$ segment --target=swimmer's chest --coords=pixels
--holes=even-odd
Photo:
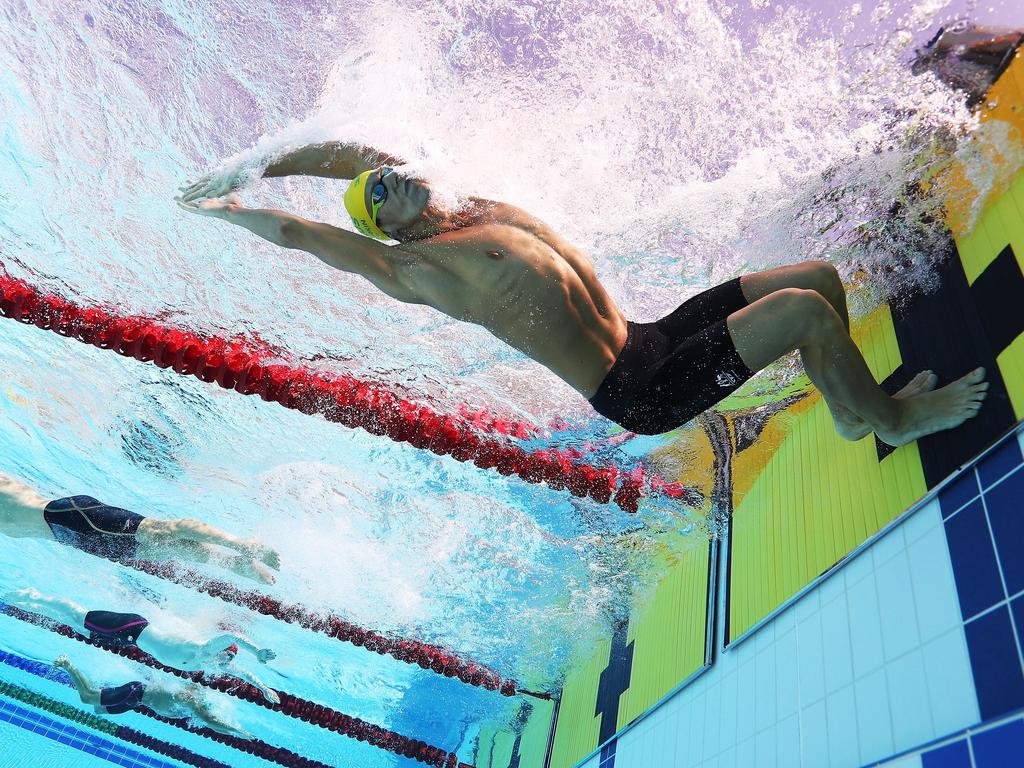
[[[504,224],[484,224],[464,228],[435,238],[425,246],[423,254],[444,287],[466,294],[463,298],[470,300],[488,300],[508,296],[542,294],[550,287],[560,285],[572,271],[558,252],[531,232],[516,226]]]

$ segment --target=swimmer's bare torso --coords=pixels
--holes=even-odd
[[[626,319],[600,283],[588,258],[529,213],[508,204],[474,200],[469,222],[461,228],[429,238],[403,243],[396,247],[396,275],[409,300],[428,305],[456,319],[480,325],[505,342],[540,363],[589,398],[594,394],[614,362],[626,338]]]
[[[191,201],[224,193],[235,185],[237,176],[213,174],[182,190],[185,207],[234,222],[282,246],[306,250],[336,268],[361,274],[382,291],[403,302],[428,305],[453,318],[482,326],[500,339],[548,368],[589,399],[598,389],[626,340],[626,319],[600,283],[588,258],[537,218],[513,205],[476,198],[458,212],[441,211],[431,202],[428,183],[404,174],[401,167],[377,180],[388,188],[389,196],[379,212],[379,225],[400,243],[392,246],[350,232],[279,212],[244,208],[238,199]],[[298,173],[344,178],[400,161],[387,155],[353,145],[327,144],[305,147],[270,164],[263,175],[276,176]]]

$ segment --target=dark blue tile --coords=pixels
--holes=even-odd
[[[1024,589],[1024,469],[1020,469],[986,492],[984,498],[1004,575],[1008,592],[1011,596]]]
[[[972,735],[971,739],[976,768],[1006,768],[1010,766],[1019,766],[1024,760],[1024,722],[1018,719],[993,729]]]
[[[972,768],[969,751],[966,739],[962,740],[921,754],[922,768]]]
[[[974,469],[970,468],[962,472],[961,475],[939,492],[940,507],[942,511],[943,518],[947,518],[969,501],[978,496],[980,492]]]
[[[982,459],[977,465],[978,475],[982,488],[986,488],[1014,469],[1024,464],[1024,458],[1022,458],[1021,449],[1015,434],[1007,439],[997,448]]]
[[[987,720],[1004,714],[1024,705],[1024,677],[1007,607],[1002,606],[965,625],[965,631],[975,686],[982,719]]]
[[[955,516],[945,521],[947,543],[950,553],[962,615],[966,620],[1006,598],[1000,577],[992,541],[981,500],[976,499]]]

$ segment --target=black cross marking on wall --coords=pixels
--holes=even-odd
[[[620,695],[627,690],[630,684],[634,642],[626,643],[628,631],[628,620],[617,624],[614,631],[608,667],[601,672],[595,708],[595,716],[601,715],[601,722],[599,734],[599,744],[616,734]]]
[[[939,386],[945,385],[978,366],[985,366],[989,385],[988,396],[979,414],[959,427],[922,438],[918,443],[926,484],[930,489],[991,444],[1016,421],[996,358],[1024,329],[1024,314],[1019,308],[1024,297],[1024,276],[1010,246],[1006,246],[970,287],[960,260],[951,257],[940,271],[941,286],[936,292],[891,302],[894,326],[903,361],[902,367],[907,379],[919,370],[932,369],[939,375]],[[891,452],[886,446],[880,446],[879,461]]]

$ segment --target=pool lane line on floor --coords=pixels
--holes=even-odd
[[[530,483],[546,483],[549,487],[602,503],[613,503],[628,512],[637,512],[640,499],[647,495],[663,496],[683,504],[693,500],[694,490],[679,483],[668,482],[638,466],[628,470],[609,465],[598,466],[580,461],[573,452],[555,449],[523,449],[511,439],[531,437],[524,425],[498,419],[474,419],[444,413],[427,404],[414,402],[376,382],[345,375],[331,375],[298,365],[266,362],[280,356],[239,339],[208,337],[138,316],[120,316],[101,306],[82,306],[8,275],[0,263],[0,315],[126,356],[247,395],[259,395],[263,400],[388,438],[508,476],[513,474]]]
[[[200,671],[185,671],[165,665],[134,645],[117,645],[91,639],[67,625],[47,617],[0,602],[0,612],[10,617],[82,643],[96,647],[144,665],[260,706],[367,743],[395,754],[411,758],[430,765],[454,768],[457,764],[457,756],[445,750],[342,713],[329,707],[274,689],[280,698],[280,705],[268,701],[259,689],[245,681],[226,674],[208,675]]]

